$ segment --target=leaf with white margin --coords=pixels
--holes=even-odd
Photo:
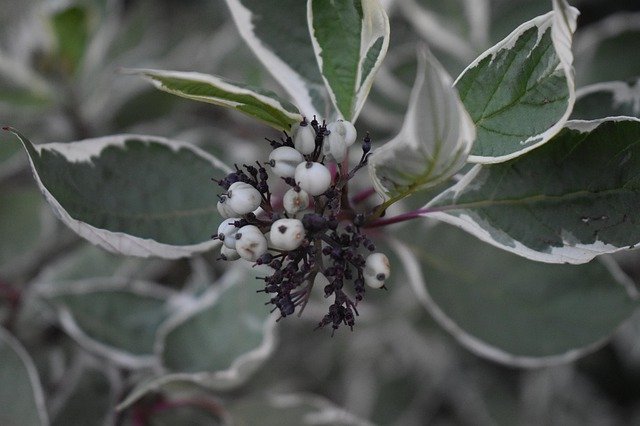
[[[489,0],[456,0],[444,2],[436,0],[403,0],[398,3],[398,7],[407,21],[412,24],[414,30],[431,46],[439,48],[464,61],[465,64],[472,60],[478,53],[487,47],[489,35]]]
[[[34,363],[25,349],[6,329],[0,328],[0,408],[0,424],[9,426],[30,425],[49,425],[43,390]]]
[[[640,79],[627,82],[617,81],[598,83],[578,89],[576,93],[576,100],[571,117],[571,119],[589,120],[609,117],[614,116],[624,116],[640,118]]]
[[[468,161],[480,163],[494,163],[507,161],[546,143],[563,127],[571,112],[575,99],[575,88],[571,49],[572,35],[576,28],[577,10],[567,5],[565,0],[553,0],[555,10],[523,24],[504,39],[481,55],[465,69],[455,82],[463,102],[477,127],[477,138]]]
[[[335,108],[344,119],[355,122],[364,104],[378,69],[387,52],[390,35],[388,16],[378,0],[334,0],[330,2],[323,0],[307,0],[308,23],[312,42],[318,64]]]
[[[329,101],[322,77],[317,65],[307,26],[306,3],[302,0],[278,0],[277,5],[263,0],[226,0],[238,30],[245,41],[265,67],[289,94],[303,114],[308,117],[315,115],[326,118],[329,114]]]
[[[53,285],[40,290],[39,294],[55,306],[63,329],[84,348],[107,358],[120,365],[130,368],[139,368],[152,366],[157,362],[154,353],[155,336],[162,322],[171,314],[167,301],[173,293],[161,286],[143,281],[131,281],[126,278],[98,278],[79,281],[60,287]]]
[[[417,74],[409,105],[401,131],[395,138],[373,152],[368,159],[369,171],[375,190],[386,199],[397,200],[419,190],[434,187],[456,173],[465,163],[475,137],[475,127],[461,102],[449,76],[434,56],[424,48],[418,52],[419,62]]]
[[[295,106],[279,97],[273,92],[231,81],[218,76],[193,72],[187,72],[144,69],[128,69],[126,73],[141,75],[152,83],[158,89],[184,98],[218,105],[239,111],[266,124],[279,130],[290,130],[291,126],[300,122],[302,117]]]
[[[270,426],[293,425],[329,425],[333,426],[344,425],[353,425],[366,426],[372,424],[336,406],[324,398],[311,394],[276,394],[263,396],[252,396],[240,399],[226,407],[229,412],[234,424]]]
[[[552,263],[584,263],[601,254],[614,252],[634,246],[640,242],[640,221],[637,214],[640,207],[640,119],[625,117],[615,117],[596,121],[572,121],[546,145],[508,162],[489,165],[477,165],[456,184],[431,201],[423,211],[431,217],[453,224],[495,246],[533,260]]]
[[[89,241],[115,253],[144,257],[153,256],[174,259],[210,250],[220,243],[209,238],[222,219],[217,212],[215,187],[211,183],[211,178],[221,178],[231,170],[214,157],[193,145],[157,137],[134,135],[116,135],[70,143],[53,143],[34,145],[25,137],[12,129],[4,128],[17,136],[26,149],[37,184],[58,217],[75,232]]]
[[[276,342],[276,316],[272,315],[266,307],[264,293],[257,293],[256,271],[240,265],[225,274],[210,290],[178,311],[162,325],[157,334],[155,351],[167,373],[137,385],[119,406],[120,410],[129,406],[146,394],[167,387],[189,386],[194,384],[215,390],[228,390],[240,386],[258,369],[275,350]]]
[[[456,228],[441,224],[434,226],[423,225],[419,231],[415,226],[408,226],[397,232],[404,242],[395,239],[390,243],[402,263],[417,298],[444,329],[450,333],[466,348],[479,355],[497,362],[513,366],[533,368],[570,362],[601,347],[618,328],[638,307],[639,293],[632,282],[610,257],[604,257],[584,265],[554,265],[534,262],[488,246]],[[420,243],[410,242],[417,232],[424,234]]]

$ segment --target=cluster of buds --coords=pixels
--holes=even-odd
[[[375,244],[361,231],[366,218],[364,214],[355,212],[349,204],[348,183],[366,163],[372,145],[368,133],[362,140],[362,156],[353,169],[348,170],[348,151],[357,139],[356,129],[349,121],[339,120],[328,124],[318,122],[315,118],[310,122],[305,119],[294,129],[292,137],[286,133],[279,141],[269,140],[273,149],[267,162],[236,166],[234,171],[218,182],[224,191],[219,197],[218,210],[224,219],[213,237],[222,241],[221,259],[230,261],[240,259],[268,267],[271,275],[260,278],[265,286],[260,290],[270,295],[269,303],[285,317],[304,309],[315,285],[322,285],[325,298],[333,298],[327,313],[319,323],[319,327],[330,325],[335,330],[343,324],[353,328],[358,304],[363,298],[366,286],[377,289],[384,288],[390,273],[389,261],[384,254],[375,252]],[[269,183],[269,171],[276,177]],[[272,193],[271,187],[283,188]]]

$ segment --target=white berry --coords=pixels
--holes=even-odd
[[[301,245],[306,233],[303,225],[301,221],[297,219],[288,219],[286,218],[277,220],[272,224],[270,232],[270,238],[272,246],[277,249],[288,251],[296,249]]]
[[[304,159],[303,155],[295,149],[287,146],[285,146],[274,149],[269,156],[269,161],[273,172],[280,177],[294,177],[296,166],[305,160]]]
[[[364,279],[366,284],[373,288],[379,288],[383,287],[390,274],[390,264],[387,256],[381,253],[373,253],[367,257],[364,270]]]
[[[217,203],[217,209],[222,218],[227,218],[236,217],[240,215],[233,210],[230,206],[228,202],[228,196],[222,195]]]
[[[355,130],[352,124],[343,120],[339,120],[331,123],[327,126],[327,130],[331,133],[326,137],[323,149],[324,153],[334,158],[335,162],[342,162],[346,156],[347,149],[355,140],[356,135]]]
[[[325,192],[331,184],[331,174],[327,168],[323,164],[315,162],[305,162],[298,165],[295,170],[295,180],[299,187],[312,196],[318,196]]]
[[[238,230],[235,235],[236,239],[235,249],[241,258],[249,261],[254,262],[267,251],[267,240],[259,228],[253,225],[246,225]]]
[[[284,195],[283,200],[283,206],[285,210],[288,214],[293,215],[305,209],[309,206],[309,196],[307,192],[301,189],[297,191],[291,187]]]
[[[294,137],[294,145],[296,150],[305,155],[311,154],[315,149],[315,132],[312,126],[306,123],[306,120],[304,125],[300,125],[297,130]]]
[[[235,182],[228,188],[226,204],[228,202],[229,207],[239,215],[243,215],[254,211],[261,205],[261,193],[253,186],[244,182]]]
[[[224,221],[219,225],[217,233],[219,237],[223,242],[224,246],[230,249],[235,249],[236,243],[235,235],[238,230],[239,229],[235,226],[235,222],[240,220],[240,218],[229,218]]]
[[[221,248],[221,256],[222,254],[224,260],[231,261],[233,261],[239,259],[240,257],[237,251],[233,249],[231,249],[223,245]]]

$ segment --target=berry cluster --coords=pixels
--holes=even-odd
[[[348,170],[348,148],[355,143],[357,136],[354,126],[347,121],[339,120],[329,124],[318,122],[315,118],[309,122],[305,119],[293,130],[293,138],[286,133],[279,141],[269,140],[273,149],[267,162],[239,167],[217,183],[226,191],[219,196],[218,211],[225,218],[214,237],[222,241],[221,260],[243,259],[258,265],[267,265],[273,274],[262,278],[265,284],[262,290],[271,296],[270,301],[283,317],[293,314],[298,306],[301,313],[309,299],[313,286],[322,282],[325,298],[334,298],[328,312],[320,322],[319,327],[330,325],[335,330],[342,324],[353,327],[359,301],[363,299],[366,285],[382,289],[390,273],[389,261],[384,254],[375,252],[375,246],[361,230],[366,216],[355,212],[349,204],[348,183],[360,168],[366,165],[372,142],[368,135],[362,140],[362,155],[355,168]],[[271,191],[267,168],[284,182],[283,196],[275,197]]]

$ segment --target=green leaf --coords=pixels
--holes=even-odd
[[[420,50],[419,55],[419,66],[407,113],[400,133],[393,139],[374,151],[369,158],[368,165],[374,187],[379,194],[388,200],[397,200],[419,190],[434,187],[450,177],[464,165],[475,136],[474,125],[461,102],[449,76],[434,56],[426,50]]]
[[[240,265],[226,273],[211,289],[196,300],[187,300],[177,312],[163,324],[157,334],[156,351],[167,374],[160,375],[138,385],[117,408],[124,409],[148,393],[164,388],[196,385],[216,390],[232,389],[244,383],[266,360],[274,352],[276,343],[275,318],[266,306],[264,294],[255,292],[258,288],[255,271]]]
[[[435,211],[431,217],[451,223],[500,248],[537,261],[556,263],[585,263],[600,254],[613,252],[634,246],[640,241],[640,225],[637,213],[640,209],[640,119],[619,117],[595,121],[573,121],[548,144],[523,156],[502,164],[475,166],[462,180],[429,203],[426,211]]]
[[[55,13],[51,18],[51,22],[57,47],[57,52],[61,61],[61,65],[71,74],[77,69],[84,55],[89,39],[89,16],[88,12],[84,7],[78,6],[71,6]]]
[[[619,12],[582,28],[576,36],[574,47],[576,62],[575,60],[576,78],[578,85],[586,85],[609,81],[622,81],[635,79],[639,76],[640,62],[640,57],[635,53],[640,42],[640,12]]]
[[[469,158],[471,162],[492,163],[505,161],[523,154],[547,142],[561,129],[571,113],[575,98],[575,94],[571,47],[572,34],[576,27],[577,9],[567,6],[565,0],[554,0],[554,11],[531,20],[523,24],[503,40],[482,54],[464,70],[455,82],[462,100],[477,127],[477,138]]]
[[[156,137],[133,135],[117,135],[69,143],[54,143],[34,145],[25,137],[11,130],[22,142],[28,154],[37,183],[58,217],[74,231],[91,242],[115,253],[147,257],[177,258],[212,249],[219,244],[209,238],[221,220],[216,208],[216,189],[210,178],[222,178],[230,169],[209,154],[191,145]]]
[[[638,293],[633,284],[609,257],[583,265],[553,265],[534,262],[488,246],[451,226],[437,225],[416,230],[415,226],[405,228],[404,234],[413,237],[419,232],[424,234],[423,243],[415,244],[407,237],[408,244],[395,242],[394,246],[417,296],[438,323],[449,332],[462,344],[475,353],[501,363],[525,367],[535,367],[568,362],[600,347],[631,314],[637,308]]]
[[[154,353],[155,335],[160,325],[169,315],[167,300],[171,293],[162,287],[143,281],[134,281],[124,278],[98,278],[81,281],[59,288],[52,287],[41,291],[41,295],[56,306],[61,324],[67,333],[84,347],[129,368],[135,368],[153,365],[155,361]]]
[[[334,105],[341,116],[350,121],[354,122],[360,113],[379,67],[386,54],[389,42],[389,23],[387,14],[378,0],[334,0],[330,2],[323,0],[308,0],[308,22],[315,54],[324,80]]]
[[[226,0],[238,30],[245,41],[265,67],[289,94],[303,114],[308,117],[315,115],[326,118],[330,112],[327,94],[322,77],[317,65],[307,26],[306,3],[302,0],[279,0],[276,6],[272,3],[261,0]]]
[[[299,123],[302,117],[295,106],[279,98],[275,93],[265,90],[230,81],[217,76],[191,72],[168,71],[145,69],[132,69],[125,72],[141,75],[150,81],[160,90],[190,99],[214,104],[234,109],[259,120],[279,130],[289,130],[292,124]]]
[[[293,425],[359,425],[364,426],[370,424],[349,413],[318,396],[307,394],[278,394],[261,397],[254,396],[238,400],[227,407],[229,411],[234,424],[270,426]]]
[[[598,83],[581,88],[576,93],[576,102],[571,117],[572,119],[589,120],[609,117],[614,116],[626,116],[640,118],[640,79],[633,81],[625,82],[617,81]]]
[[[43,392],[36,369],[29,355],[21,344],[5,330],[0,327],[0,408],[0,423],[4,426],[26,426],[47,425],[48,423]]]
[[[0,192],[0,242],[0,273],[9,274],[33,262],[35,257],[41,250],[46,238],[52,236],[55,223],[53,217],[46,210],[41,196],[35,188],[18,188]]]

